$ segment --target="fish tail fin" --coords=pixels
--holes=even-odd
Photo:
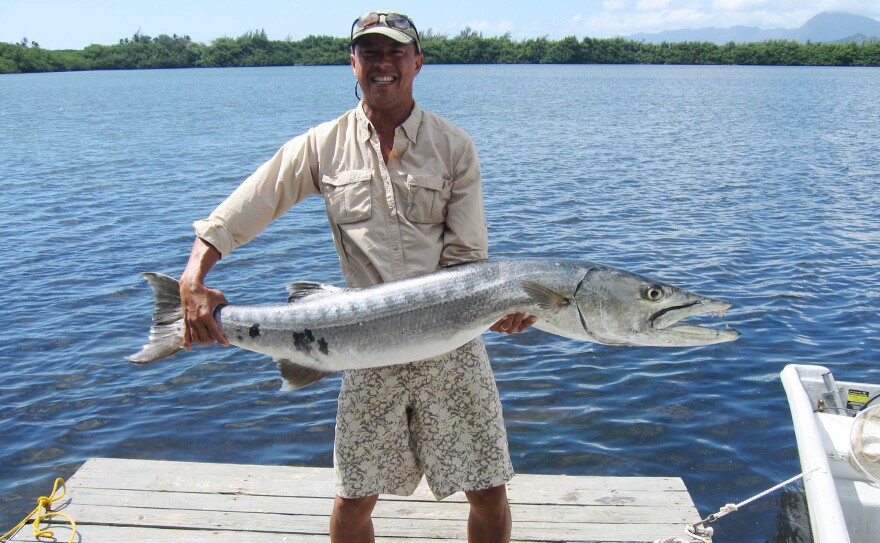
[[[141,274],[148,282],[153,289],[154,299],[152,325],[148,343],[144,345],[141,351],[126,358],[130,361],[143,364],[153,362],[169,356],[184,348],[184,325],[178,280],[162,274],[151,272],[146,272]]]

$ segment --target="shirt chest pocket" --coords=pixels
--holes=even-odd
[[[346,224],[368,219],[371,215],[371,188],[372,170],[350,170],[339,172],[334,176],[323,176],[322,181],[324,193],[329,213],[337,224]]]
[[[444,222],[446,217],[446,207],[451,195],[450,181],[440,176],[434,175],[418,174],[407,176],[406,184],[408,191],[408,198],[406,212],[406,216],[411,222],[434,224]]]

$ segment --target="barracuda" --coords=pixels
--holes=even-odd
[[[710,313],[721,313],[732,305],[727,302],[708,298],[626,271],[594,263],[560,260],[494,260],[459,265],[416,277],[361,289],[346,289],[306,281],[289,285],[288,304],[261,306],[224,305],[215,311],[215,318],[232,345],[273,357],[278,363],[286,389],[301,388],[333,372],[413,362],[444,354],[479,336],[503,316],[520,311],[538,317],[535,328],[567,338],[609,345],[678,347],[708,345],[736,340],[741,335],[733,330],[680,324],[684,318]],[[183,348],[183,324],[177,280],[159,273],[143,273],[154,290],[154,314],[149,343],[128,360],[147,364],[171,355]]]

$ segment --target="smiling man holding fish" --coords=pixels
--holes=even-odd
[[[345,279],[350,287],[364,287],[425,274],[442,267],[489,258],[479,163],[473,142],[466,133],[437,116],[421,109],[413,99],[413,82],[424,64],[418,33],[412,20],[399,12],[365,12],[351,27],[351,65],[364,96],[359,105],[332,122],[324,123],[285,144],[206,219],[195,222],[197,236],[186,268],[179,281],[185,323],[184,344],[230,344],[214,318],[214,311],[227,303],[222,293],[205,286],[205,277],[216,262],[257,235],[270,223],[307,196],[322,195]],[[467,529],[470,542],[509,541],[511,523],[505,484],[513,475],[500,401],[483,342],[478,338],[429,362],[345,371],[340,392],[334,454],[337,489],[330,529],[332,542],[374,541],[371,514],[380,493],[411,495],[424,474],[438,500],[463,490],[472,506]],[[519,332],[534,323],[535,318],[517,312],[498,321],[491,329],[510,333]]]
[[[488,329],[515,334],[530,326],[567,338],[610,345],[697,346],[737,340],[738,332],[681,323],[692,316],[725,311],[730,303],[705,297],[633,273],[590,262],[559,260],[489,260],[479,165],[474,145],[466,133],[435,115],[420,109],[413,99],[412,83],[423,63],[417,31],[411,19],[396,12],[369,12],[354,21],[351,32],[351,64],[364,96],[357,108],[288,142],[208,217],[195,223],[197,238],[180,281],[158,273],[144,273],[154,291],[154,316],[148,344],[128,360],[147,364],[198,344],[234,345],[274,357],[286,388],[300,388],[336,371],[344,371],[339,397],[334,452],[337,493],[329,530],[333,542],[374,542],[372,513],[380,493],[410,495],[424,476],[438,500],[462,490],[471,504],[467,534],[470,542],[510,541],[511,520],[505,484],[513,476],[500,400],[481,336]],[[306,282],[292,285],[288,305],[242,306],[228,304],[222,293],[204,286],[207,273],[225,255],[249,241],[299,200],[321,194],[348,289]]]

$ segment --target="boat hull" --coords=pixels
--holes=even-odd
[[[850,462],[849,438],[854,418],[853,411],[847,411],[847,405],[858,408],[850,400],[852,391],[867,392],[871,398],[880,393],[880,385],[835,381],[826,367],[789,364],[780,375],[789,401],[802,469],[806,473],[804,483],[814,541],[818,543],[859,543],[880,541],[880,489],[870,484],[867,478],[853,468]],[[816,411],[821,401],[824,411]]]

